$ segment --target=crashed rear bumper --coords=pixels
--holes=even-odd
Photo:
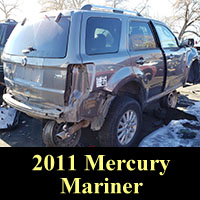
[[[55,108],[41,108],[37,106],[37,107],[31,104],[27,104],[27,101],[26,104],[13,98],[14,97],[10,94],[8,93],[3,95],[3,100],[10,106],[32,117],[42,119],[50,119],[58,121],[62,121],[62,111]]]

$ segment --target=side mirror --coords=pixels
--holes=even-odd
[[[180,46],[183,47],[194,47],[194,39],[185,39],[187,40],[183,40]]]

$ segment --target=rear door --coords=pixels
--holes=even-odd
[[[179,86],[181,86],[184,80],[185,64],[185,57],[186,53],[185,48],[183,48],[179,47],[178,41],[171,31],[165,26],[164,25],[155,23],[156,24],[154,24],[160,40],[161,46],[163,50],[166,57],[167,65],[167,76],[165,90],[172,90],[178,87]]]
[[[147,99],[149,99],[155,96],[161,94],[164,80],[165,67],[164,62],[164,58],[161,50],[158,46],[155,39],[152,29],[151,24],[149,20],[138,20],[134,18],[129,20],[129,51],[131,56],[131,60],[132,66],[140,69],[143,73],[144,74],[147,87],[148,94],[147,95]]]
[[[82,27],[86,28],[82,28],[81,37],[81,55],[83,63],[91,63],[93,67],[93,89],[101,89],[107,86],[109,83],[111,76],[120,70],[124,67],[126,67],[130,57],[127,51],[126,46],[126,18],[122,15],[114,15],[111,13],[104,13],[104,14],[96,12],[87,12],[83,14]]]

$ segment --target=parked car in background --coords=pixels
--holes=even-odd
[[[195,46],[195,48],[196,48],[199,55],[200,57],[200,46]]]
[[[198,53],[200,57],[200,40],[196,41],[198,40],[194,41],[194,48],[196,48],[198,52]]]
[[[19,23],[11,35],[7,43],[3,54],[5,81],[7,90],[3,97],[4,101],[10,106],[33,117],[46,120],[43,130],[43,141],[48,146],[75,146],[79,141],[82,128],[88,127],[93,131],[99,131],[99,141],[101,146],[108,146],[127,147],[136,145],[140,137],[140,132],[142,124],[142,110],[153,101],[164,98],[163,105],[175,107],[177,99],[176,89],[184,85],[187,81],[194,82],[194,77],[189,74],[200,69],[198,55],[190,40],[185,40],[181,44],[168,27],[162,22],[143,17],[136,12],[100,6],[86,5],[80,10],[46,13],[36,19],[25,19]]]
[[[4,86],[4,81],[3,64],[1,59],[1,55],[5,46],[6,42],[17,23],[15,20],[9,19],[7,21],[3,22],[0,23],[0,82],[1,88],[3,84]]]

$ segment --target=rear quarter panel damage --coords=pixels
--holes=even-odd
[[[139,68],[129,67],[123,67],[118,69],[118,71],[113,70],[109,71],[99,72],[94,64],[86,64],[84,65],[75,65],[69,66],[66,88],[66,105],[64,113],[65,113],[65,120],[69,122],[75,122],[83,120],[89,120],[91,123],[91,130],[99,130],[102,126],[109,109],[110,105],[117,95],[120,88],[127,83],[134,80],[140,81],[141,87],[145,87],[145,83],[143,82],[144,74]]]

